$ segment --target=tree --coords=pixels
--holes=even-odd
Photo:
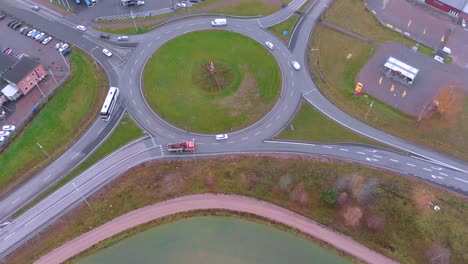
[[[326,203],[330,205],[334,205],[337,202],[339,195],[338,191],[333,187],[329,187],[322,192],[322,198]]]

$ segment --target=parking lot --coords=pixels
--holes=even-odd
[[[2,106],[8,116],[4,123],[17,125],[23,122],[31,113],[35,106],[56,88],[58,83],[65,77],[68,71],[68,67],[64,60],[55,47],[57,39],[53,38],[49,43],[45,45],[38,41],[20,33],[20,29],[26,26],[32,27],[23,23],[16,31],[6,25],[15,18],[6,17],[0,21],[0,29],[2,36],[0,39],[0,47],[2,51],[7,48],[12,50],[9,56],[23,53],[42,64],[47,73],[48,77],[41,81],[38,85],[41,89],[34,89],[25,95],[12,102],[9,101]],[[69,56],[65,58],[69,65]]]
[[[89,8],[84,1],[85,0],[81,0],[81,4],[76,4],[75,0],[53,0],[67,7],[76,11],[79,16],[85,17],[90,20],[94,20],[99,17],[127,15],[131,14],[131,12],[136,13],[148,11],[154,11],[158,10],[172,7],[178,0],[160,0],[156,1],[152,0],[146,0],[144,5],[127,7],[120,5],[121,0],[98,0]]]
[[[432,102],[438,91],[443,85],[448,85],[453,81],[459,81],[464,84],[468,84],[468,77],[465,70],[453,64],[444,64],[436,61],[430,57],[414,51],[410,48],[398,43],[389,42],[380,46],[378,50],[368,62],[361,70],[356,81],[363,84],[363,93],[369,94],[378,99],[404,112],[417,117],[426,105]],[[413,84],[409,85],[387,78],[383,72],[383,66],[390,55],[391,56],[419,70]],[[468,92],[468,86],[464,85],[464,89]]]

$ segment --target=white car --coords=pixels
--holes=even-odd
[[[266,41],[268,42],[265,42],[265,45],[271,50],[275,49],[274,48],[274,46],[270,41]]]
[[[69,47],[69,44],[65,43],[59,48],[59,52],[63,52],[65,50]]]
[[[2,128],[3,131],[14,131],[16,127],[13,125],[4,125]]]
[[[85,26],[81,25],[77,25],[76,28],[81,31],[86,31],[87,29]]]
[[[137,1],[137,6],[143,5],[146,3],[143,1]]]
[[[41,33],[35,36],[34,39],[37,40],[44,36],[46,34],[42,32]]]
[[[30,36],[38,30],[34,29],[30,31],[27,33],[28,38],[29,37],[32,37]]]
[[[300,64],[296,61],[292,61],[291,63],[294,69],[296,70],[300,70]]]
[[[42,41],[42,44],[46,45],[47,44],[52,40],[52,37],[48,36],[50,37],[48,37]]]
[[[117,39],[120,41],[125,41],[129,40],[129,37],[127,36],[119,36]]]
[[[462,19],[461,22],[462,27],[465,28],[467,27],[467,24],[465,19]]]
[[[104,55],[105,54],[107,57],[111,57],[112,55],[112,53],[108,50],[104,48],[102,51]]]
[[[0,131],[0,136],[6,137],[10,135],[10,132],[8,131]]]
[[[188,6],[188,4],[184,2],[179,2],[181,3],[177,3],[175,7],[178,8],[187,8]]]
[[[1,142],[5,141],[5,137],[1,136],[0,137],[0,142]]]
[[[218,140],[224,140],[228,139],[228,135],[226,134],[220,134],[216,135],[216,140],[220,141]]]
[[[57,50],[65,43],[62,42],[60,42],[56,44],[55,47]]]

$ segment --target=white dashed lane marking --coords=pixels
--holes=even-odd
[[[448,176],[449,175],[441,172],[439,172],[439,174],[444,176]]]
[[[431,172],[433,171],[427,168],[424,168],[422,169],[430,172]]]
[[[261,131],[259,131],[254,134],[255,135],[257,135],[261,133]]]
[[[339,150],[347,152],[350,150],[341,148]]]
[[[328,146],[322,146],[323,148],[332,149],[334,147]]]
[[[377,155],[373,155],[373,157],[380,158],[384,158],[381,156]]]
[[[362,155],[366,155],[366,153],[362,152],[355,152]]]
[[[455,177],[453,178],[459,181],[463,181],[462,182],[468,183],[468,181]]]
[[[400,161],[394,159],[390,159],[390,161],[395,162],[399,163],[398,162]]]
[[[246,137],[241,140],[243,141],[248,139],[248,137],[247,137]]]
[[[410,166],[415,167],[416,165],[410,163],[406,163],[406,165]]]

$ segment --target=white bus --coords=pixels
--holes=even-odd
[[[115,87],[110,87],[110,88],[104,102],[103,106],[101,110],[100,115],[103,120],[108,121],[112,112],[114,108],[119,95],[119,89]]]

